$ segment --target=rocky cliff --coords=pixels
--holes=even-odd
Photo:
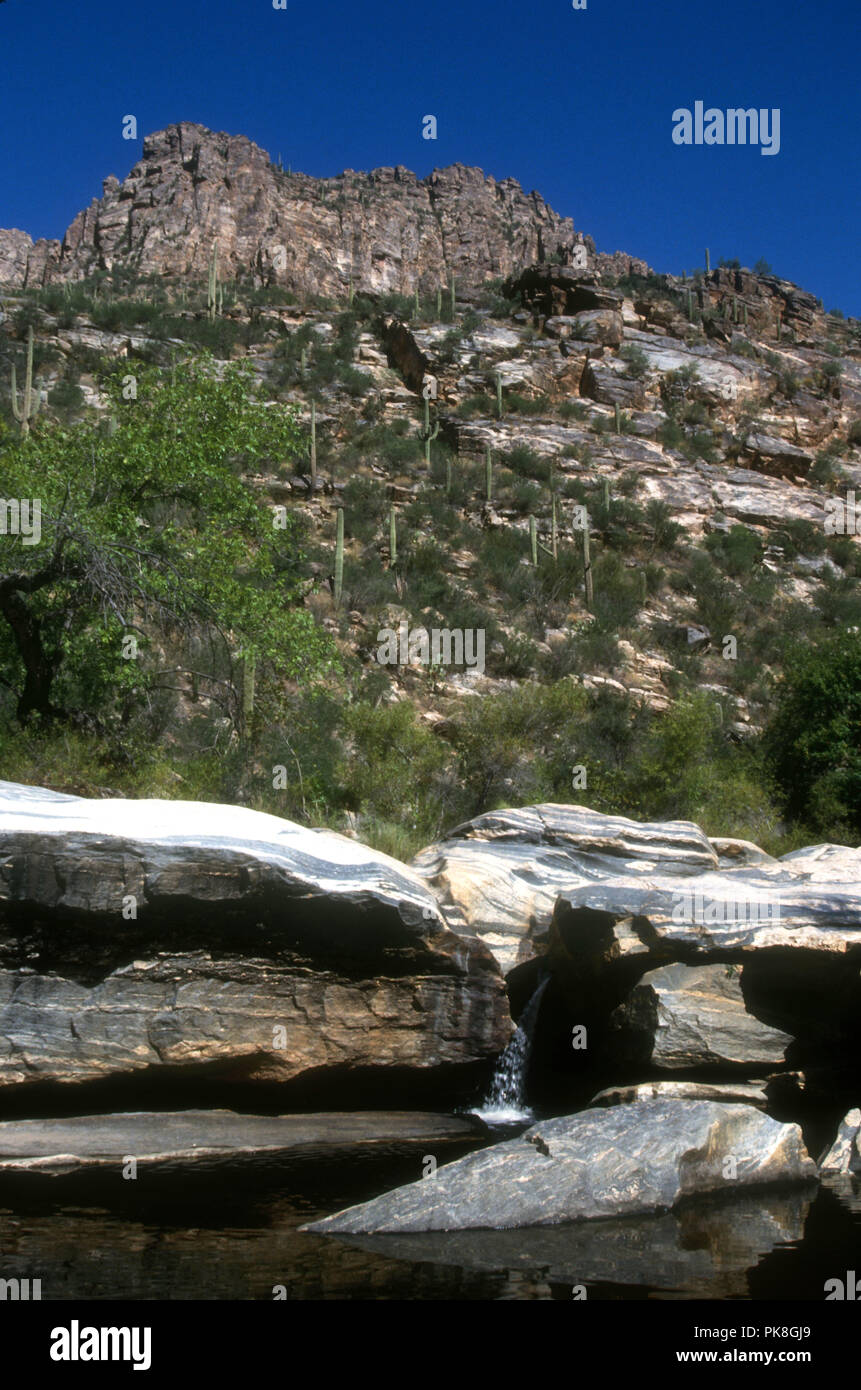
[[[178,278],[204,275],[215,244],[224,278],[283,285],[298,295],[343,295],[351,282],[356,290],[434,293],[454,277],[461,286],[511,274],[536,261],[551,258],[599,269],[617,258],[597,255],[592,240],[575,233],[571,219],[558,216],[536,192],[526,194],[512,177],[500,181],[459,163],[420,179],[403,166],[360,173],[349,170],[329,180],[288,172],[273,164],[267,152],[245,137],[215,132],[185,121],[144,137],[142,156],[122,182],[112,175],[104,180],[103,193],[76,217],[61,241],[33,240],[21,230],[0,230],[0,282],[18,288],[82,278],[121,267],[136,275]]]

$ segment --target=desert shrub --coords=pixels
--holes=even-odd
[[[760,564],[763,554],[763,546],[758,536],[744,525],[733,525],[728,533],[712,532],[705,538],[705,548],[729,575],[738,576],[749,574],[755,565]]]
[[[619,357],[627,363],[627,376],[636,379],[641,379],[646,376],[649,369],[649,363],[648,358],[643,350],[635,344],[626,344],[620,349]]]

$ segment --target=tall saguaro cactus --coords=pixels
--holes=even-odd
[[[246,651],[243,655],[242,686],[242,709],[244,726],[247,730],[253,716],[255,703],[256,669],[256,658],[254,652]]]
[[[537,520],[532,514],[529,519],[529,528],[531,549],[532,565],[537,568],[538,564]]]
[[[316,404],[312,400],[311,407],[311,425],[310,448],[310,467],[312,484],[316,482],[317,474],[316,424]]]
[[[334,597],[336,605],[340,605],[343,586],[344,549],[344,511],[342,507],[337,510],[336,533],[336,543],[334,581]]]
[[[425,446],[425,460],[426,466],[430,467],[430,445],[438,436],[440,432],[440,422],[438,418],[431,427],[429,398],[424,396],[424,420],[420,434]]]
[[[209,317],[212,321],[223,310],[223,294],[218,279],[218,253],[217,242],[213,246],[210,262],[208,282],[208,311]]]
[[[581,533],[582,537],[582,547],[586,606],[591,611],[593,607],[593,582],[588,521],[587,517]]]
[[[397,538],[396,515],[394,505],[390,506],[389,521],[389,540],[390,566],[394,566],[397,562]]]
[[[38,411],[40,400],[40,394],[37,388],[34,392],[33,382],[34,332],[32,325],[28,328],[27,343],[27,354],[25,374],[25,382],[20,406],[19,407],[15,365],[13,361],[11,368],[11,399],[13,415],[20,427],[21,436],[25,436],[29,433],[30,423]]]

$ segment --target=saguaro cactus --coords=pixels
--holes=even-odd
[[[537,522],[535,517],[531,515],[529,519],[529,526],[532,561],[533,566],[537,567],[538,561]]]
[[[437,418],[432,428],[430,420],[430,408],[429,397],[424,397],[424,419],[422,428],[420,433],[425,443],[425,461],[427,466],[430,467],[430,443],[438,437],[440,430],[440,422]]]
[[[248,651],[243,654],[243,668],[242,677],[243,681],[242,698],[242,705],[243,721],[246,729],[253,716],[255,701],[256,669],[256,658],[253,652]]]
[[[27,352],[24,387],[20,407],[18,401],[16,374],[14,362],[11,367],[11,402],[14,419],[19,423],[21,436],[25,436],[29,433],[30,423],[38,411],[40,403],[40,393],[38,389],[34,390],[33,383],[34,332],[32,325],[28,328],[27,341]]]
[[[453,322],[456,316],[456,301],[455,276],[452,274],[450,291],[451,299],[451,315]]]
[[[585,598],[587,608],[591,611],[593,604],[593,583],[588,522],[588,516],[581,531],[584,574]]]
[[[223,297],[218,280],[218,253],[217,242],[213,246],[209,269],[208,288],[208,311],[209,317],[212,321],[223,307]]]
[[[310,467],[312,482],[316,482],[317,474],[316,428],[316,404],[312,400],[311,407],[311,426],[310,449]]]
[[[336,543],[334,581],[334,596],[336,605],[340,604],[343,586],[344,544],[344,511],[342,507],[337,510],[336,533]]]
[[[397,536],[396,515],[394,505],[390,506],[389,521],[389,538],[390,566],[394,566],[397,562]]]
[[[552,494],[551,548],[551,550],[554,561],[558,558],[558,533],[557,510],[557,502],[555,490]]]
[[[709,250],[710,249],[706,248],[705,253],[705,264],[706,274],[710,273],[710,255]]]

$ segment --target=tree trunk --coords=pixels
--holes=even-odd
[[[61,712],[51,703],[51,689],[56,672],[56,663],[46,655],[42,639],[41,622],[33,616],[24,600],[16,590],[7,590],[0,595],[0,612],[9,624],[25,670],[24,684],[17,703],[16,714],[19,723],[24,725],[36,714],[48,719],[54,718]]]

